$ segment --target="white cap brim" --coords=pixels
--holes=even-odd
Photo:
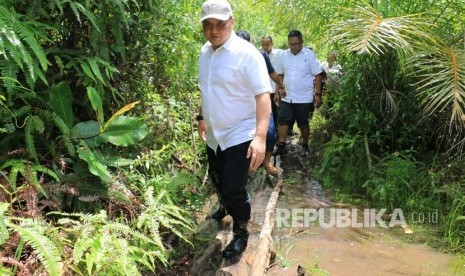
[[[207,15],[202,18],[201,18],[200,22],[202,22],[207,19],[212,18],[217,19],[223,21],[225,21],[229,19],[232,15],[216,14],[211,14]]]

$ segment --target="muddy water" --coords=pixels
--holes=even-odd
[[[274,247],[277,253],[275,265],[270,268],[267,275],[335,275],[339,276],[368,275],[465,275],[465,267],[457,261],[457,257],[439,252],[425,245],[405,243],[399,235],[408,235],[398,226],[398,231],[376,227],[322,227],[317,222],[305,227],[274,227]],[[293,181],[286,181],[285,175],[285,186],[277,208],[289,210],[295,208],[322,209],[337,208],[351,209],[352,207],[332,203],[319,183],[311,180],[301,171],[292,171]],[[298,270],[303,274],[299,274]]]

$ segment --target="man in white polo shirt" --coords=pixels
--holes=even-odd
[[[302,144],[302,154],[307,155],[309,151],[308,145],[310,132],[309,123],[309,119],[313,113],[315,107],[321,106],[321,75],[322,71],[316,56],[312,50],[303,47],[303,40],[301,32],[297,30],[293,30],[288,35],[288,43],[289,49],[284,51],[279,55],[276,70],[278,74],[283,78],[285,89],[282,93],[279,104],[278,119],[278,137],[279,141],[276,145],[273,155],[281,155],[287,153],[285,143],[289,127],[289,123],[295,119],[301,132]]]
[[[258,50],[251,44],[237,36],[233,30],[234,22],[232,10],[229,3],[225,0],[208,0],[202,5],[201,18],[204,35],[208,40],[201,49],[198,66],[202,105],[197,119],[199,123],[199,135],[207,144],[207,151],[211,177],[225,210],[232,216],[234,238],[226,247],[223,252],[224,258],[231,258],[239,255],[246,249],[248,238],[247,224],[250,218],[251,212],[250,200],[246,190],[249,169],[255,170],[262,164],[265,154],[265,144],[271,109],[269,94],[271,88],[264,59]],[[216,215],[215,220],[221,217]]]

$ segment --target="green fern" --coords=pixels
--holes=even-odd
[[[25,140],[29,155],[37,162],[38,162],[38,157],[34,142],[33,132],[37,132],[41,134],[45,131],[45,127],[44,123],[40,117],[36,115],[32,115],[27,117],[25,125]]]
[[[155,199],[153,196],[153,187],[151,187],[145,192],[144,196],[146,203],[147,209],[141,213],[138,219],[137,227],[143,229],[148,230],[152,237],[158,244],[163,246],[159,231],[160,225],[170,230],[180,238],[189,243],[186,237],[179,229],[182,229],[186,231],[192,231],[193,229],[190,222],[184,217],[187,217],[187,213],[182,209],[175,205],[170,199],[167,193],[163,190]]]
[[[138,267],[135,258],[131,258],[132,253],[131,252],[135,247],[130,246],[127,240],[123,239],[118,239],[117,241],[113,243],[115,246],[116,251],[119,252],[118,256],[122,256],[121,257],[118,261],[119,267],[121,268],[117,269],[124,275],[132,275],[136,276],[141,275],[138,269]]]
[[[15,80],[17,79],[17,73],[19,72],[19,68],[17,64],[11,62],[5,59],[6,60],[0,60],[0,76],[1,74],[3,84],[7,91],[8,95],[12,95],[14,90],[16,86]],[[0,46],[0,55],[3,51],[2,50],[2,46]]]
[[[168,265],[167,255],[163,248],[158,247],[153,239],[134,229],[127,225],[117,222],[109,221],[106,214],[103,210],[97,215],[77,213],[69,214],[54,212],[49,214],[66,216],[58,220],[58,225],[63,225],[63,230],[69,233],[68,237],[74,237],[73,262],[70,267],[78,274],[83,275],[95,275],[99,274],[112,275],[139,275],[138,266],[135,264],[139,262],[154,272],[154,256],[163,263]],[[75,216],[78,220],[70,218]]]
[[[25,164],[22,160],[12,159],[13,160],[9,160],[6,162],[1,166],[0,165],[0,170],[4,169],[8,167],[11,167],[9,175],[9,183],[12,189],[13,194],[17,191],[17,179],[18,173],[20,173],[25,176]]]
[[[2,246],[5,241],[9,238],[9,232],[7,228],[6,223],[8,223],[8,217],[5,216],[6,213],[9,207],[9,204],[1,202],[0,203],[0,247]]]
[[[13,115],[15,118],[20,117],[24,115],[29,113],[31,110],[31,106],[27,105],[25,106],[24,106],[18,109],[13,111]]]
[[[54,125],[59,129],[63,136],[61,137],[63,141],[65,147],[68,153],[71,157],[75,157],[75,155],[76,151],[74,146],[71,141],[70,134],[70,130],[66,124],[60,117],[53,113],[52,117]]]
[[[37,36],[40,36],[42,40],[48,40],[45,29],[50,27],[43,24],[35,24],[21,21],[21,16],[2,5],[0,8],[0,25],[3,26],[4,30],[0,36],[3,42],[2,52],[6,55],[7,59],[12,58],[18,67],[23,70],[30,86],[32,89],[38,76],[46,85],[48,83],[42,72],[47,70],[49,63],[44,50],[37,39]]]
[[[52,276],[61,276],[63,272],[63,264],[61,256],[59,251],[54,242],[48,238],[45,234],[48,227],[43,221],[30,219],[26,219],[22,221],[17,225],[9,222],[8,226],[18,233],[23,240],[33,248],[42,264],[43,264],[48,273]]]
[[[24,177],[26,182],[34,186],[45,195],[46,195],[45,191],[39,181],[38,172],[45,174],[53,178],[58,182],[59,180],[58,176],[51,170],[39,164],[29,164],[29,162],[25,160],[14,159],[10,159],[0,166],[0,170],[2,170],[11,167],[9,174],[9,182],[13,193],[17,192],[17,184],[18,172]]]

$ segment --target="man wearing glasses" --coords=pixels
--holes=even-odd
[[[208,0],[202,5],[201,18],[204,35],[208,41],[201,47],[198,66],[202,105],[197,119],[199,123],[198,129],[201,139],[207,143],[207,152],[211,179],[217,190],[221,203],[220,207],[217,212],[208,216],[219,221],[228,213],[232,216],[234,238],[226,247],[223,252],[224,258],[231,258],[240,255],[246,248],[249,234],[246,227],[251,215],[251,207],[249,198],[246,188],[249,170],[255,170],[262,164],[265,154],[265,144],[271,109],[269,93],[271,89],[266,67],[263,57],[253,45],[238,37],[233,31],[234,21],[231,5],[226,0]]]
[[[301,132],[302,144],[302,153],[305,157],[309,152],[308,144],[310,131],[309,124],[309,120],[315,108],[321,106],[321,75],[322,71],[319,63],[313,51],[303,47],[303,39],[300,31],[294,30],[288,34],[288,43],[289,49],[282,52],[279,56],[277,65],[275,69],[283,80],[285,91],[281,92],[281,98],[279,102],[278,121],[278,137],[279,141],[276,145],[273,155],[282,155],[287,153],[286,147],[285,143],[289,127],[289,123],[295,119]]]

